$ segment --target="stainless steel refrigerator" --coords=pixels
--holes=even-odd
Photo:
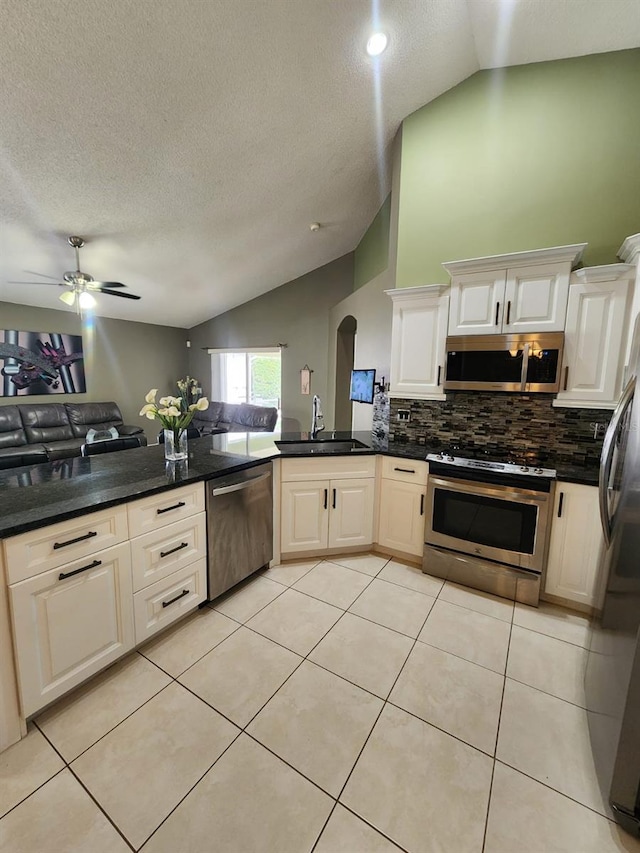
[[[630,833],[640,837],[640,651],[638,632],[640,625],[640,378],[640,316],[636,325],[628,372],[628,381],[612,418],[604,440],[600,471],[600,508],[605,544],[600,574],[606,581],[601,611],[592,621],[589,650],[585,675],[586,701],[593,756],[603,797],[609,801],[616,820]]]

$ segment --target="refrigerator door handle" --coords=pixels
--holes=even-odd
[[[626,386],[613,414],[604,439],[599,474],[599,505],[601,522],[605,543],[608,547],[611,541],[612,525],[612,520],[609,513],[609,481],[616,440],[622,420],[627,409],[632,402],[635,390],[636,380],[634,376]]]

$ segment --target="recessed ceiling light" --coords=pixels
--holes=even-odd
[[[386,49],[388,43],[388,39],[386,34],[382,32],[378,32],[371,35],[367,42],[366,49],[368,54],[373,57],[378,56]]]

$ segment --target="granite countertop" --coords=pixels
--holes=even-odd
[[[189,441],[189,458],[187,462],[165,463],[163,445],[152,445],[111,454],[76,458],[0,471],[0,539],[80,515],[191,483],[209,480],[280,457],[302,457],[311,455],[303,450],[279,449],[276,442],[307,440],[308,433],[225,433]],[[363,444],[350,452],[368,455],[378,453],[399,457],[424,460],[430,448],[420,445],[401,443],[380,439],[370,432],[333,432],[325,430],[320,438],[353,439]],[[598,470],[558,465],[558,480],[597,485]]]

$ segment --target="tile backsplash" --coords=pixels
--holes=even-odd
[[[602,447],[604,431],[612,415],[611,410],[552,408],[553,394],[524,395],[503,393],[450,392],[445,402],[393,398],[390,402],[390,438],[395,441],[422,444],[432,448],[473,445],[499,450],[512,449],[516,451],[535,450],[543,458],[552,458],[560,462],[574,465],[597,466]],[[410,419],[408,423],[397,421],[398,409],[410,410]],[[602,425],[598,431],[598,438],[593,438],[596,424]]]

